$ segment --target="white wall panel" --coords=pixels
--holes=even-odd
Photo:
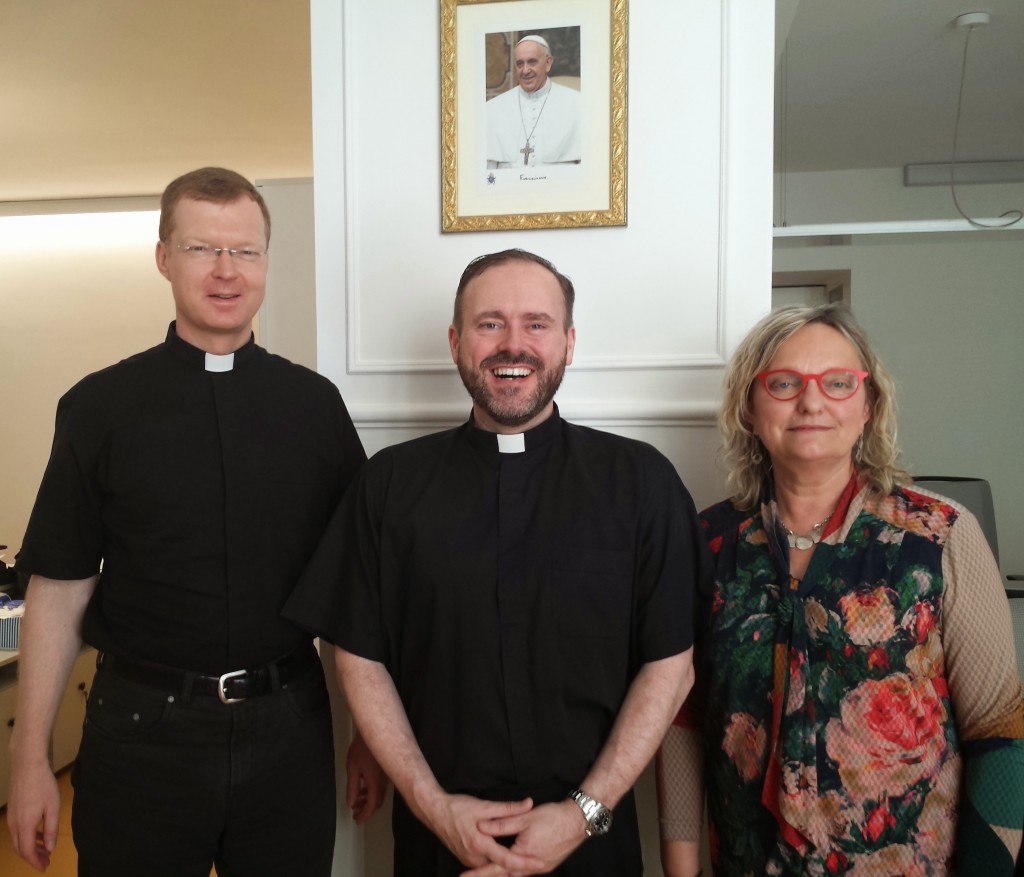
[[[461,420],[469,406],[449,358],[446,336],[455,286],[466,263],[479,254],[517,245],[542,254],[573,278],[578,290],[576,356],[558,399],[578,419],[682,421],[711,417],[717,404],[721,364],[742,333],[768,308],[770,283],[772,14],[762,4],[709,2],[685,4],[651,0],[630,7],[628,227],[440,234],[439,8],[436,2],[407,3],[398,17],[393,6],[361,0],[313,0],[314,136],[317,223],[319,343],[320,368],[339,384],[358,422],[415,424]]]

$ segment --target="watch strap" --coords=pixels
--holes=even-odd
[[[611,821],[611,811],[604,805],[581,790],[577,789],[569,793],[568,798],[572,800],[580,807],[586,822],[585,831],[588,837],[606,833]]]

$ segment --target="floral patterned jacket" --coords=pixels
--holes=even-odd
[[[803,580],[790,578],[785,536],[767,496],[757,513],[737,511],[729,501],[705,510],[701,518],[715,562],[716,580],[696,702],[683,707],[707,732],[706,775],[712,856],[716,875],[987,875],[1010,875],[1024,824],[1024,712],[1005,595],[999,574],[975,518],[947,500],[901,487],[883,497],[865,486],[852,498],[841,524],[818,545]]]

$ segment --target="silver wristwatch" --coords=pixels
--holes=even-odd
[[[586,821],[586,834],[590,837],[607,834],[611,826],[613,819],[612,811],[580,790],[574,790],[567,797],[572,800],[581,808]]]

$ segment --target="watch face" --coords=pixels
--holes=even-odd
[[[611,827],[613,814],[609,809],[602,807],[595,816],[591,824],[591,831],[597,835],[602,835],[607,833]]]

